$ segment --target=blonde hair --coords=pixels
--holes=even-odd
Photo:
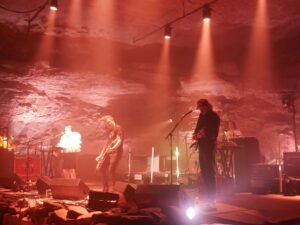
[[[115,121],[113,117],[109,115],[104,115],[106,116],[101,117],[100,121],[105,121],[107,123],[113,123],[115,126]]]

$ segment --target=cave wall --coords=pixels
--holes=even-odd
[[[283,48],[287,40],[293,39],[294,33],[284,40],[272,40],[276,72],[274,78],[276,85],[269,89],[244,86],[242,73],[246,54],[247,39],[237,38],[250,33],[250,28],[227,31],[219,36],[213,36],[213,50],[216,62],[214,70],[217,76],[213,79],[202,79],[202,74],[193,74],[192,68],[195,60],[196,48],[171,45],[169,63],[168,70],[161,70],[161,61],[162,43],[139,45],[128,44],[96,37],[72,37],[44,35],[38,32],[33,32],[28,35],[23,28],[15,28],[2,24],[0,33],[1,39],[0,90],[0,127],[8,127],[9,135],[14,138],[17,152],[24,154],[30,145],[34,149],[39,144],[47,143],[51,137],[51,129],[55,127],[62,131],[66,125],[72,125],[73,129],[81,133],[83,141],[82,153],[97,153],[103,144],[103,137],[97,135],[98,119],[103,115],[112,114],[125,130],[125,151],[132,150],[133,154],[150,155],[152,146],[156,148],[156,153],[165,156],[169,154],[169,141],[165,138],[175,123],[168,123],[170,117],[175,122],[180,120],[181,116],[195,106],[197,99],[205,97],[212,101],[215,109],[220,115],[224,124],[229,120],[235,121],[244,136],[254,136],[259,140],[261,150],[269,162],[279,160],[283,151],[295,151],[292,130],[292,113],[282,107],[281,96],[286,92],[294,94],[296,111],[300,111],[298,96],[299,79],[297,74],[299,51],[299,42],[288,42],[290,50]],[[186,139],[194,128],[198,113],[194,112],[184,119],[174,134],[174,143],[179,146],[183,155],[190,150],[186,148]],[[51,43],[51,48],[47,49],[42,43]],[[167,82],[159,80],[160,76],[167,77]],[[299,117],[297,113],[296,122],[299,127]]]

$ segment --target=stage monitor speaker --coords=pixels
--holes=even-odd
[[[0,177],[0,186],[5,188],[12,189],[14,191],[19,191],[24,189],[25,181],[19,176],[15,174],[14,174],[9,177]]]
[[[300,152],[284,152],[283,156],[284,156],[283,160],[284,166],[284,173],[286,176],[293,177],[300,177]]]
[[[52,192],[52,195],[54,199],[62,199],[79,200],[83,199],[88,196],[89,190],[89,189],[87,185],[80,179],[72,179],[56,178],[51,180],[50,184],[50,188]]]
[[[176,206],[179,204],[180,196],[181,196],[180,189],[180,185],[166,185],[146,184],[142,184],[137,186],[137,189],[135,194],[136,202],[139,208],[152,207],[160,207],[164,208],[165,207]]]
[[[37,182],[36,183],[36,187],[38,191],[38,192],[40,195],[44,195],[45,194],[47,189],[50,189],[51,179],[49,177],[45,176],[38,178]]]
[[[115,185],[115,186],[114,190],[123,194],[126,200],[132,200],[134,199],[137,187],[137,186],[138,185],[129,183],[117,181]]]

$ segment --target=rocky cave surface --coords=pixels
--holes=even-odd
[[[35,13],[14,13],[0,8],[0,128],[7,127],[16,144],[16,151],[24,155],[28,146],[37,143],[46,143],[51,137],[50,131],[54,127],[62,131],[66,125],[70,125],[83,136],[82,152],[97,154],[102,144],[103,138],[96,133],[101,115],[112,114],[125,131],[125,151],[150,156],[153,145],[157,154],[168,156],[169,152],[169,141],[165,138],[184,113],[195,107],[197,99],[204,97],[212,101],[215,109],[221,116],[223,125],[230,120],[235,121],[245,137],[256,137],[259,141],[261,151],[265,156],[268,163],[281,159],[283,151],[295,151],[293,132],[293,116],[291,110],[282,107],[282,95],[287,94],[294,96],[294,103],[296,110],[296,126],[299,130],[300,120],[299,79],[300,67],[300,0],[277,0],[267,1],[267,26],[263,28],[269,36],[271,66],[273,85],[269,87],[261,86],[258,78],[257,85],[247,86],[244,79],[244,70],[252,34],[258,28],[255,23],[257,8],[260,1],[232,0],[217,0],[211,5],[213,18],[211,33],[214,61],[214,78],[207,79],[201,78],[201,71],[196,72],[192,70],[195,60],[201,28],[199,21],[201,17],[201,11],[183,19],[173,25],[174,37],[171,42],[169,60],[164,66],[168,69],[161,70],[162,33],[158,32],[135,43],[135,39],[181,16],[184,11],[188,12],[211,1],[181,0],[166,0],[163,4],[160,0],[127,1],[85,1],[76,6],[79,14],[71,14],[71,1],[60,0],[54,27],[50,27],[47,21],[49,10],[46,6],[28,26],[28,19]],[[198,113],[195,111],[185,118],[175,132],[173,138],[182,155],[190,154],[186,144],[191,142],[190,135],[194,128]],[[23,11],[40,6],[45,1],[24,1],[1,0],[0,5],[10,9]],[[263,49],[254,49],[258,58]],[[167,77],[167,82],[156,78],[160,76]],[[175,123],[167,122],[171,118]],[[300,138],[300,130],[296,138]]]

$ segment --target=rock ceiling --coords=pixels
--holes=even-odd
[[[267,6],[266,11],[268,18],[267,24],[276,34],[275,38],[282,39],[292,31],[299,30],[300,22],[300,2],[296,0],[274,0],[270,1],[262,0],[210,0],[145,0],[141,1],[137,0],[98,0],[76,1],[59,0],[59,4],[54,32],[58,35],[80,36],[82,35],[102,37],[123,42],[131,43],[145,35],[148,37],[139,42],[143,44],[159,40],[162,32],[158,32],[148,36],[146,35],[146,34],[175,20],[188,14],[197,8],[201,8],[204,4],[212,2],[211,6],[212,10],[213,25],[219,33],[227,32],[233,29],[244,29],[252,26],[257,12],[258,4],[264,4]],[[8,23],[12,25],[21,25],[26,26],[28,18],[32,18],[36,12],[24,14],[9,12],[3,9],[3,7],[15,11],[27,11],[38,7],[49,1],[35,0],[0,0],[0,6],[2,6],[0,16],[1,22]],[[174,41],[187,46],[195,34],[194,30],[199,29],[202,13],[201,9],[196,12],[172,24],[176,38]],[[46,6],[31,23],[34,30],[45,31],[47,26],[46,19],[48,12],[48,3]]]

